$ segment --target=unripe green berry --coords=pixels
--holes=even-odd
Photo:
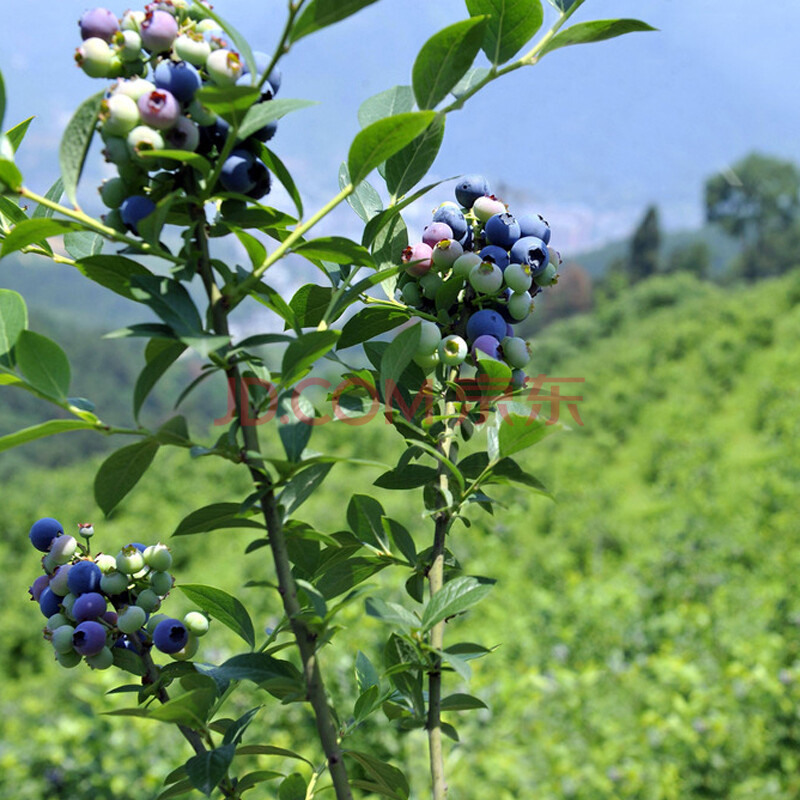
[[[59,565],[64,565],[70,560],[77,550],[77,540],[73,537],[69,535],[63,535],[55,539],[52,544],[49,552],[54,562]]]
[[[174,582],[173,576],[167,572],[153,572],[150,576],[150,588],[158,595],[162,597],[168,594],[172,589]]]
[[[196,636],[203,636],[209,630],[209,619],[203,614],[193,610],[185,615],[183,621],[188,631]]]
[[[203,67],[211,52],[211,47],[201,36],[191,33],[180,35],[173,44],[173,48],[177,56],[181,59],[198,67]]]
[[[424,370],[426,374],[432,371],[440,362],[438,351],[434,351],[433,353],[415,356],[413,359],[414,363],[416,364]]]
[[[511,263],[504,272],[504,280],[506,285],[514,292],[520,293],[525,292],[529,289],[533,281],[530,268],[527,264]]]
[[[66,668],[72,668],[76,666],[82,661],[82,656],[73,650],[65,653],[60,653],[56,652],[56,659],[60,665]]]
[[[100,569],[102,573],[107,574],[116,570],[116,560],[114,556],[105,553],[101,553],[96,557],[95,562]]]
[[[203,105],[198,99],[193,99],[187,108],[187,113],[190,119],[201,126],[207,126],[213,124],[217,118],[217,114]]]
[[[65,654],[73,651],[73,639],[74,629],[72,625],[65,624],[53,630],[51,642],[57,653]]]
[[[417,282],[409,282],[404,285],[401,291],[403,299],[408,305],[416,307],[420,305],[422,301],[422,293]]]
[[[219,49],[210,53],[205,62],[205,68],[208,75],[212,82],[219,86],[230,86],[236,83],[237,79],[241,76],[244,66],[238,54],[232,51],[225,49]]]
[[[534,306],[532,298],[526,291],[522,293],[513,293],[508,301],[508,308],[509,312],[514,319],[520,321],[526,319],[532,311]]]
[[[121,93],[115,93],[103,101],[101,106],[100,119],[105,135],[125,137],[140,121],[140,113],[136,102],[128,95]]]
[[[484,294],[495,294],[501,289],[503,281],[503,274],[500,268],[496,264],[489,262],[483,262],[473,267],[470,272],[469,279],[470,283],[477,293]]]
[[[68,593],[61,602],[62,607],[63,607],[66,614],[71,617],[72,613],[72,609],[77,598],[74,594]]]
[[[129,97],[136,103],[141,96],[148,95],[157,89],[155,84],[150,81],[139,77],[131,79],[118,81],[112,89],[112,96],[119,95],[123,95]]]
[[[141,58],[142,41],[139,33],[133,30],[121,30],[113,37],[113,43],[117,48],[118,54],[123,62],[130,62]]]
[[[86,656],[86,662],[92,669],[101,670],[110,668],[113,664],[113,654],[109,647],[106,646],[98,653],[92,656]]]
[[[147,160],[140,158],[140,153],[149,151],[165,149],[165,142],[160,132],[146,125],[139,125],[130,131],[126,139],[130,155],[134,160],[147,166]]]
[[[143,609],[148,613],[156,611],[160,608],[161,601],[158,595],[151,589],[143,589],[137,596],[136,601],[136,605]]]
[[[42,566],[44,570],[48,575],[52,575],[55,570],[60,564],[56,556],[52,552],[47,552],[42,559]]]
[[[187,642],[181,650],[171,654],[172,658],[176,660],[187,660],[193,657],[196,653],[199,647],[199,641],[196,635],[189,631]]]
[[[423,294],[426,298],[431,299],[435,298],[436,293],[443,282],[442,277],[437,273],[433,272],[429,272],[420,278],[419,283]]]
[[[127,10],[122,18],[120,26],[122,30],[130,30],[138,32],[140,29],[141,24],[145,19],[146,16],[144,11],[139,11]]]
[[[127,634],[134,633],[144,626],[147,620],[147,613],[141,606],[125,606],[119,613],[116,626],[120,632]]]
[[[128,196],[132,193],[130,188],[119,176],[105,180],[99,188],[99,193],[104,204],[111,209],[117,209]]]
[[[482,259],[477,253],[471,252],[467,252],[455,260],[452,266],[452,274],[467,279],[473,267],[481,263]]]
[[[143,554],[133,545],[128,545],[123,547],[116,557],[116,565],[118,571],[127,575],[134,575],[144,568],[145,563]]]
[[[519,337],[505,337],[501,343],[504,360],[513,368],[520,369],[527,365],[530,361],[532,355],[529,343]]]
[[[557,265],[549,263],[542,273],[534,278],[534,282],[541,287],[545,287],[553,285],[557,282]]]
[[[108,596],[112,596],[121,594],[127,590],[130,581],[127,575],[119,571],[115,571],[106,574],[101,577],[100,584],[101,591]]]
[[[455,366],[464,362],[468,354],[468,347],[466,342],[461,336],[455,335],[449,335],[442,340],[439,346],[438,352],[441,362],[449,366]]]
[[[107,161],[118,166],[130,163],[132,156],[126,140],[120,137],[109,137],[104,140],[105,146],[102,152]]]
[[[454,264],[455,261],[463,255],[463,246],[457,241],[449,239],[445,239],[440,241],[433,247],[432,260],[433,265],[440,270],[445,271]]]
[[[158,544],[147,547],[143,553],[145,564],[154,570],[161,572],[167,571],[171,567],[173,559],[169,549],[166,545],[159,543]]]
[[[69,624],[69,619],[63,613],[57,613],[47,619],[46,627],[51,633],[60,627]]]
[[[438,327],[435,323],[425,320],[416,323],[419,326],[420,332],[419,344],[415,353],[418,356],[429,355],[436,350],[441,340],[441,334]]]
[[[146,626],[146,630],[151,636],[160,621],[168,618],[168,616],[164,614],[153,614],[148,620]]]
[[[87,39],[76,49],[75,60],[78,65],[89,77],[98,78],[110,77],[113,69],[114,54],[106,41],[97,37],[92,37]]]

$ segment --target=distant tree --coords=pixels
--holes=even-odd
[[[664,266],[664,271],[668,273],[687,272],[693,274],[702,279],[708,279],[711,269],[711,251],[709,245],[703,241],[696,241],[680,246],[671,251]]]
[[[800,239],[800,170],[793,162],[759,154],[752,153],[726,170],[710,177],[705,183],[705,202],[707,219],[718,224],[729,234],[739,239],[742,245],[742,252],[736,266],[738,272],[747,279],[782,273],[798,264],[796,245]]]
[[[567,263],[561,268],[558,282],[551,290],[543,306],[543,315],[547,323],[555,320],[591,310],[593,304],[592,293],[592,280],[588,272],[577,263]]]
[[[647,209],[643,218],[636,230],[631,241],[627,267],[631,283],[637,282],[656,274],[659,270],[660,256],[661,234],[658,209],[655,205],[651,205]]]

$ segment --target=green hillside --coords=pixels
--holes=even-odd
[[[507,507],[493,518],[474,511],[472,528],[456,527],[449,546],[470,572],[499,578],[493,594],[467,616],[450,621],[445,640],[472,640],[497,649],[487,660],[475,662],[470,690],[487,702],[491,711],[450,713],[464,746],[448,742],[447,771],[452,798],[508,800],[577,800],[794,799],[800,794],[800,599],[797,595],[800,456],[800,271],[779,279],[726,290],[682,275],[644,282],[593,314],[553,324],[536,340],[533,372],[586,381],[561,384],[562,394],[581,394],[579,426],[562,407],[562,419],[572,427],[532,450],[526,466],[555,491],[556,503],[509,489],[498,495]],[[57,469],[20,469],[6,478],[0,513],[0,551],[8,574],[0,588],[6,623],[0,631],[0,666],[5,678],[0,703],[0,795],[21,800],[48,798],[138,800],[156,797],[160,780],[188,751],[167,728],[150,722],[93,715],[129,704],[124,695],[103,696],[121,676],[57,668],[38,632],[43,618],[24,594],[38,567],[25,535],[32,520],[49,514],[71,523],[92,518],[109,551],[125,541],[164,538],[191,509],[216,500],[241,500],[247,481],[230,466],[190,460],[178,451],[162,455],[113,519],[102,524],[90,496],[95,461]],[[173,540],[179,581],[211,582],[240,596],[259,626],[274,624],[279,603],[269,590],[241,588],[245,580],[270,578],[264,549],[238,560],[252,536],[236,530]],[[330,532],[344,525],[347,496],[380,474],[378,469],[337,467],[300,515]],[[317,449],[392,461],[401,444],[380,420],[355,435],[331,425],[317,428],[310,444]],[[387,755],[409,766],[415,800],[427,797],[423,732],[410,732],[396,747],[374,722],[355,736],[386,743]],[[267,707],[249,730],[247,740],[287,745],[308,730],[299,706],[272,716],[269,695],[259,694]],[[380,664],[381,624],[356,606],[341,618],[347,638]],[[321,657],[337,674],[330,687],[338,704],[351,708],[356,695],[349,646],[327,648]],[[406,494],[375,490],[389,512],[407,525],[422,548],[432,533]],[[233,642],[215,625],[200,654],[212,661],[225,659]],[[380,575],[374,593],[401,601],[397,573]],[[447,675],[446,691],[466,690],[457,677]],[[294,767],[265,757],[260,768]]]

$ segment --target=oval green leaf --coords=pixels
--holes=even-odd
[[[107,517],[124,497],[133,489],[150,465],[159,448],[159,443],[150,438],[141,442],[121,448],[110,455],[102,464],[96,475],[94,485],[95,501]]]
[[[15,348],[15,357],[23,375],[30,385],[46,396],[63,401],[68,396],[71,374],[68,357],[57,343],[36,332],[25,330],[18,335]]]
[[[81,104],[69,122],[62,137],[59,150],[59,159],[62,179],[65,193],[72,204],[77,206],[77,188],[82,169],[92,140],[105,89],[90,97]]]
[[[214,587],[196,584],[178,584],[177,588],[194,604],[227,627],[239,636],[249,645],[251,649],[255,647],[255,633],[252,621],[249,614],[243,604],[236,598],[220,589]]]
[[[543,10],[540,0],[466,0],[467,8],[471,16],[488,15],[489,19],[483,38],[482,49],[491,63],[500,65],[511,59],[539,30],[543,21]]]
[[[644,32],[658,30],[648,24],[636,19],[612,19],[608,20],[598,20],[577,24],[557,34],[543,49],[540,56],[566,46],[597,42],[634,32]]]

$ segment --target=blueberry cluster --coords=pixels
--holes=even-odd
[[[424,228],[421,242],[407,247],[401,256],[406,268],[398,283],[398,290],[405,303],[436,318],[439,322],[423,322],[416,362],[428,370],[440,363],[452,366],[460,364],[471,356],[474,362],[483,355],[504,361],[513,369],[515,383],[524,380],[522,369],[532,357],[528,343],[515,335],[511,324],[525,320],[533,309],[533,296],[556,282],[560,256],[549,244],[551,231],[547,222],[539,215],[513,216],[503,202],[491,194],[487,180],[481,175],[470,175],[461,179],[455,189],[456,202],[444,202],[434,211],[432,223]]]
[[[253,53],[258,73],[253,76],[244,61],[231,45],[227,34],[200,7],[181,0],[163,0],[148,4],[143,11],[127,11],[120,20],[104,7],[87,11],[78,22],[83,42],[76,50],[75,61],[89,77],[118,79],[103,98],[100,115],[100,132],[105,144],[104,157],[118,168],[118,176],[105,181],[99,190],[103,201],[111,210],[105,221],[116,229],[137,233],[137,223],[154,210],[156,202],[175,188],[179,164],[174,160],[143,157],[144,152],[158,150],[182,150],[200,153],[213,160],[221,154],[230,127],[226,121],[201,103],[195,96],[200,87],[257,86],[270,64],[270,56],[260,52]],[[271,173],[259,158],[261,144],[273,138],[278,124],[272,121],[235,146],[220,170],[219,183],[222,190],[258,199],[270,192]],[[276,66],[261,85],[261,102],[271,101],[280,88],[281,74]]]
[[[199,612],[189,612],[182,621],[156,613],[175,582],[169,571],[173,556],[164,544],[146,546],[138,542],[126,545],[114,556],[101,553],[92,558],[88,543],[94,532],[91,524],[79,525],[79,533],[86,541],[85,546],[72,536],[64,533],[63,527],[56,519],[45,517],[34,523],[28,534],[32,545],[44,554],[42,561],[44,573],[35,580],[29,589],[29,593],[47,619],[44,634],[54,647],[56,659],[65,667],[75,667],[83,658],[94,669],[106,669],[114,663],[114,648],[122,648],[140,655],[153,646],[176,659],[190,658],[198,649],[198,639],[208,630],[209,620]]]

